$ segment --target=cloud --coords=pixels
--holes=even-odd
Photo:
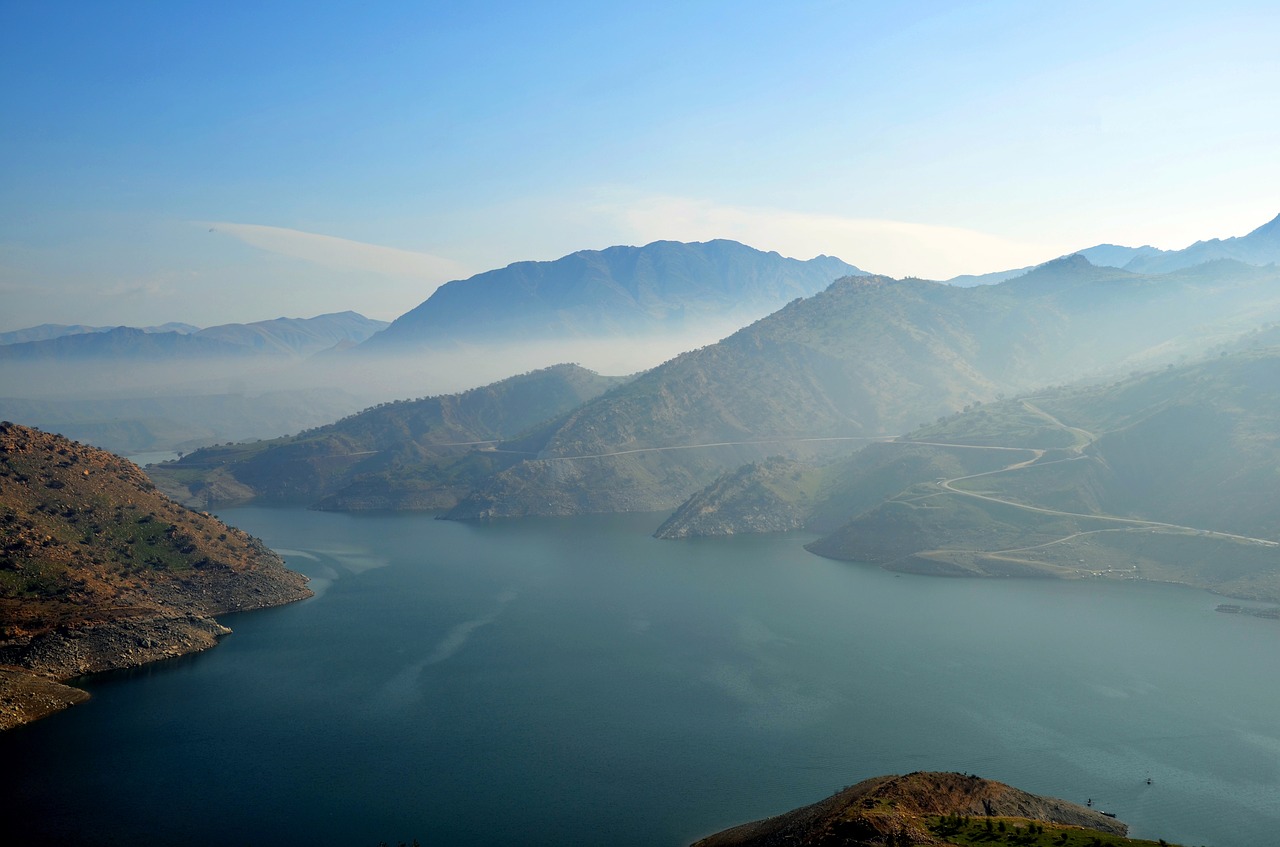
[[[436,284],[469,275],[467,269],[459,263],[447,258],[281,227],[227,222],[202,222],[215,233],[226,234],[259,249],[301,260],[330,269],[374,272],[391,277],[411,279]]]
[[[850,218],[760,207],[724,205],[702,200],[665,195],[622,201],[601,197],[594,205],[598,213],[612,216],[640,242],[667,239],[687,241],[727,238],[804,260],[820,254],[834,255],[865,270],[897,277],[912,276],[935,279],[1014,268],[1046,261],[1068,250],[1050,244],[1022,242],[975,230],[882,219]]]

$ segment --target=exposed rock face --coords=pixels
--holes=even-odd
[[[1030,822],[1092,830],[1115,835],[1125,835],[1128,826],[1097,811],[1057,799],[1033,795],[1001,783],[956,773],[917,772],[903,776],[881,776],[858,783],[820,802],[767,819],[737,826],[698,841],[694,847],[767,847],[797,845],[858,847],[891,843],[946,844],[929,826],[929,817],[956,815],[1006,820],[1006,825],[1025,825]]]
[[[213,647],[218,638],[230,634],[231,630],[211,618],[194,615],[154,616],[134,617],[64,628],[32,637],[12,639],[0,646],[0,660],[3,664],[20,667],[59,679],[68,679],[97,672],[132,667]]]
[[[55,683],[91,673],[130,667],[209,648],[231,631],[213,619],[217,615],[284,604],[311,596],[306,577],[286,569],[281,558],[256,539],[207,515],[182,508],[159,493],[137,466],[111,454],[52,435],[5,422],[0,429],[0,647],[0,728],[39,718],[88,696]]]
[[[33,721],[89,699],[88,692],[59,683],[50,679],[21,671],[0,668],[0,731]]]
[[[755,533],[779,532],[803,528],[806,522],[808,499],[800,485],[805,471],[799,463],[776,457],[759,463],[753,463],[722,475],[713,483],[686,501],[654,533],[655,537],[663,539]]]

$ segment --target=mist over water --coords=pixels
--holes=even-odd
[[[0,737],[0,756],[25,768],[6,770],[6,790],[23,812],[20,837],[109,844],[155,836],[191,844],[265,843],[364,844],[419,838],[424,844],[678,845],[722,827],[808,804],[866,776],[923,769],[964,771],[1115,812],[1141,837],[1226,847],[1267,843],[1280,824],[1280,666],[1276,622],[1214,613],[1219,597],[1180,587],[1138,583],[929,579],[819,559],[802,551],[800,534],[663,542],[649,538],[658,516],[619,516],[461,524],[419,515],[345,515],[244,507],[221,516],[266,540],[323,588],[316,600],[227,619],[236,632],[210,653],[90,682],[90,703]]]

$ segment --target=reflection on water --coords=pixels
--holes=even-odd
[[[457,524],[414,515],[347,516],[290,509],[227,509],[222,517],[264,538],[320,589],[312,602],[230,618],[235,633],[212,651],[138,675],[95,679],[90,704],[0,738],[0,757],[28,768],[19,780],[9,767],[4,789],[20,814],[17,837],[113,844],[155,835],[190,844],[264,843],[365,844],[413,840],[446,844],[681,844],[723,826],[808,803],[867,776],[921,769],[962,770],[1114,811],[1134,826],[1134,835],[1222,847],[1268,843],[1280,826],[1280,664],[1276,622],[1213,613],[1219,598],[1173,586],[1085,582],[941,580],[897,575],[808,556],[797,535],[663,542],[647,537],[658,519],[636,516]]]

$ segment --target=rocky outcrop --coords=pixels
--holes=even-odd
[[[984,820],[989,819],[1003,831],[1031,825],[1078,829],[1123,836],[1127,831],[1126,824],[1092,809],[1052,798],[1034,795],[1001,783],[966,774],[921,772],[900,776],[883,776],[863,781],[813,805],[796,809],[778,816],[734,827],[698,841],[694,847],[771,847],[785,845],[809,845],[813,847],[854,847],[891,844],[948,844],[943,817],[959,816],[970,821],[964,827],[985,827]]]
[[[789,531],[804,528],[809,500],[801,484],[805,475],[805,467],[800,463],[776,457],[757,463],[752,463],[722,475],[714,482],[684,502],[653,534],[662,539]]]
[[[42,718],[89,699],[88,693],[83,690],[66,685],[20,670],[0,667],[0,732]]]

